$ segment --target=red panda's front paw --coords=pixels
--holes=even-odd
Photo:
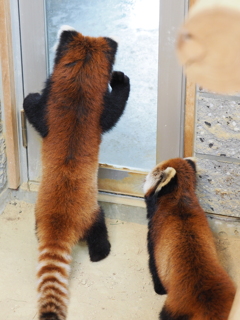
[[[110,84],[113,89],[116,86],[122,85],[126,86],[124,85],[129,85],[129,80],[128,76],[127,76],[122,72],[118,71],[114,71],[112,74],[112,76]]]
[[[23,103],[23,107],[26,112],[39,102],[41,95],[38,93],[32,93],[28,94],[28,96],[26,96]]]
[[[24,101],[27,101],[35,103],[36,102],[40,99],[41,95],[38,93],[32,93],[28,94],[25,98]]]

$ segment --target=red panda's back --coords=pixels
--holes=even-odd
[[[155,239],[155,258],[157,262],[157,267],[160,278],[168,294],[165,306],[169,305],[169,309],[174,313],[185,315],[192,315],[191,320],[227,320],[234,297],[235,293],[235,286],[226,272],[221,266],[218,259],[213,237],[204,213],[200,207],[195,207],[198,208],[196,214],[192,210],[190,218],[184,220],[173,214],[164,216],[164,210],[159,216],[155,215],[153,219],[162,221],[154,221],[154,225],[156,229],[154,235],[160,237]]]

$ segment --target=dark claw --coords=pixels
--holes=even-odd
[[[111,81],[110,83],[111,87],[114,87],[115,85],[128,84],[129,84],[129,78],[122,72],[118,71],[114,71],[112,75]]]

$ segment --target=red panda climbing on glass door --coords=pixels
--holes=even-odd
[[[70,270],[71,252],[73,245],[77,243],[79,239],[86,239],[89,248],[90,260],[98,261],[106,257],[111,250],[104,218],[104,212],[99,206],[97,200],[97,180],[99,147],[101,140],[101,135],[111,129],[122,115],[128,98],[130,89],[129,78],[121,72],[112,72],[114,62],[118,44],[113,39],[101,37],[97,38],[84,36],[71,28],[65,27],[60,31],[59,42],[57,48],[53,73],[47,81],[41,95],[37,93],[29,94],[24,101],[24,110],[29,121],[43,137],[42,148],[42,166],[43,170],[41,183],[35,210],[37,235],[39,242],[38,287],[39,297],[39,320],[65,320],[67,314],[68,292],[68,279]],[[111,90],[107,87],[110,82]]]

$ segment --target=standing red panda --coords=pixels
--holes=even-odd
[[[160,320],[227,320],[235,294],[235,287],[232,281],[220,264],[218,259],[213,237],[204,212],[199,203],[195,194],[196,178],[196,167],[193,159],[186,159],[176,158],[160,163],[147,175],[144,185],[144,191],[147,208],[147,216],[149,220],[148,240],[149,266],[153,281],[155,290],[159,294],[167,294],[166,302],[160,314]]]
[[[112,72],[113,65],[117,48],[117,44],[113,39],[101,37],[97,38],[86,37],[69,27],[61,30],[55,60],[54,69],[41,95],[37,93],[28,95],[24,101],[24,110],[29,121],[43,137],[42,148],[42,163],[43,171],[41,183],[35,210],[37,234],[39,242],[38,287],[39,297],[39,320],[66,320],[68,296],[68,279],[70,268],[72,246],[82,239],[87,241],[91,261],[98,261],[106,257],[111,250],[104,218],[104,212],[99,206],[97,200],[97,181],[99,148],[102,133],[111,129],[117,122],[124,110],[129,94],[130,89],[129,78],[121,72]],[[112,89],[108,89],[109,81]]]

